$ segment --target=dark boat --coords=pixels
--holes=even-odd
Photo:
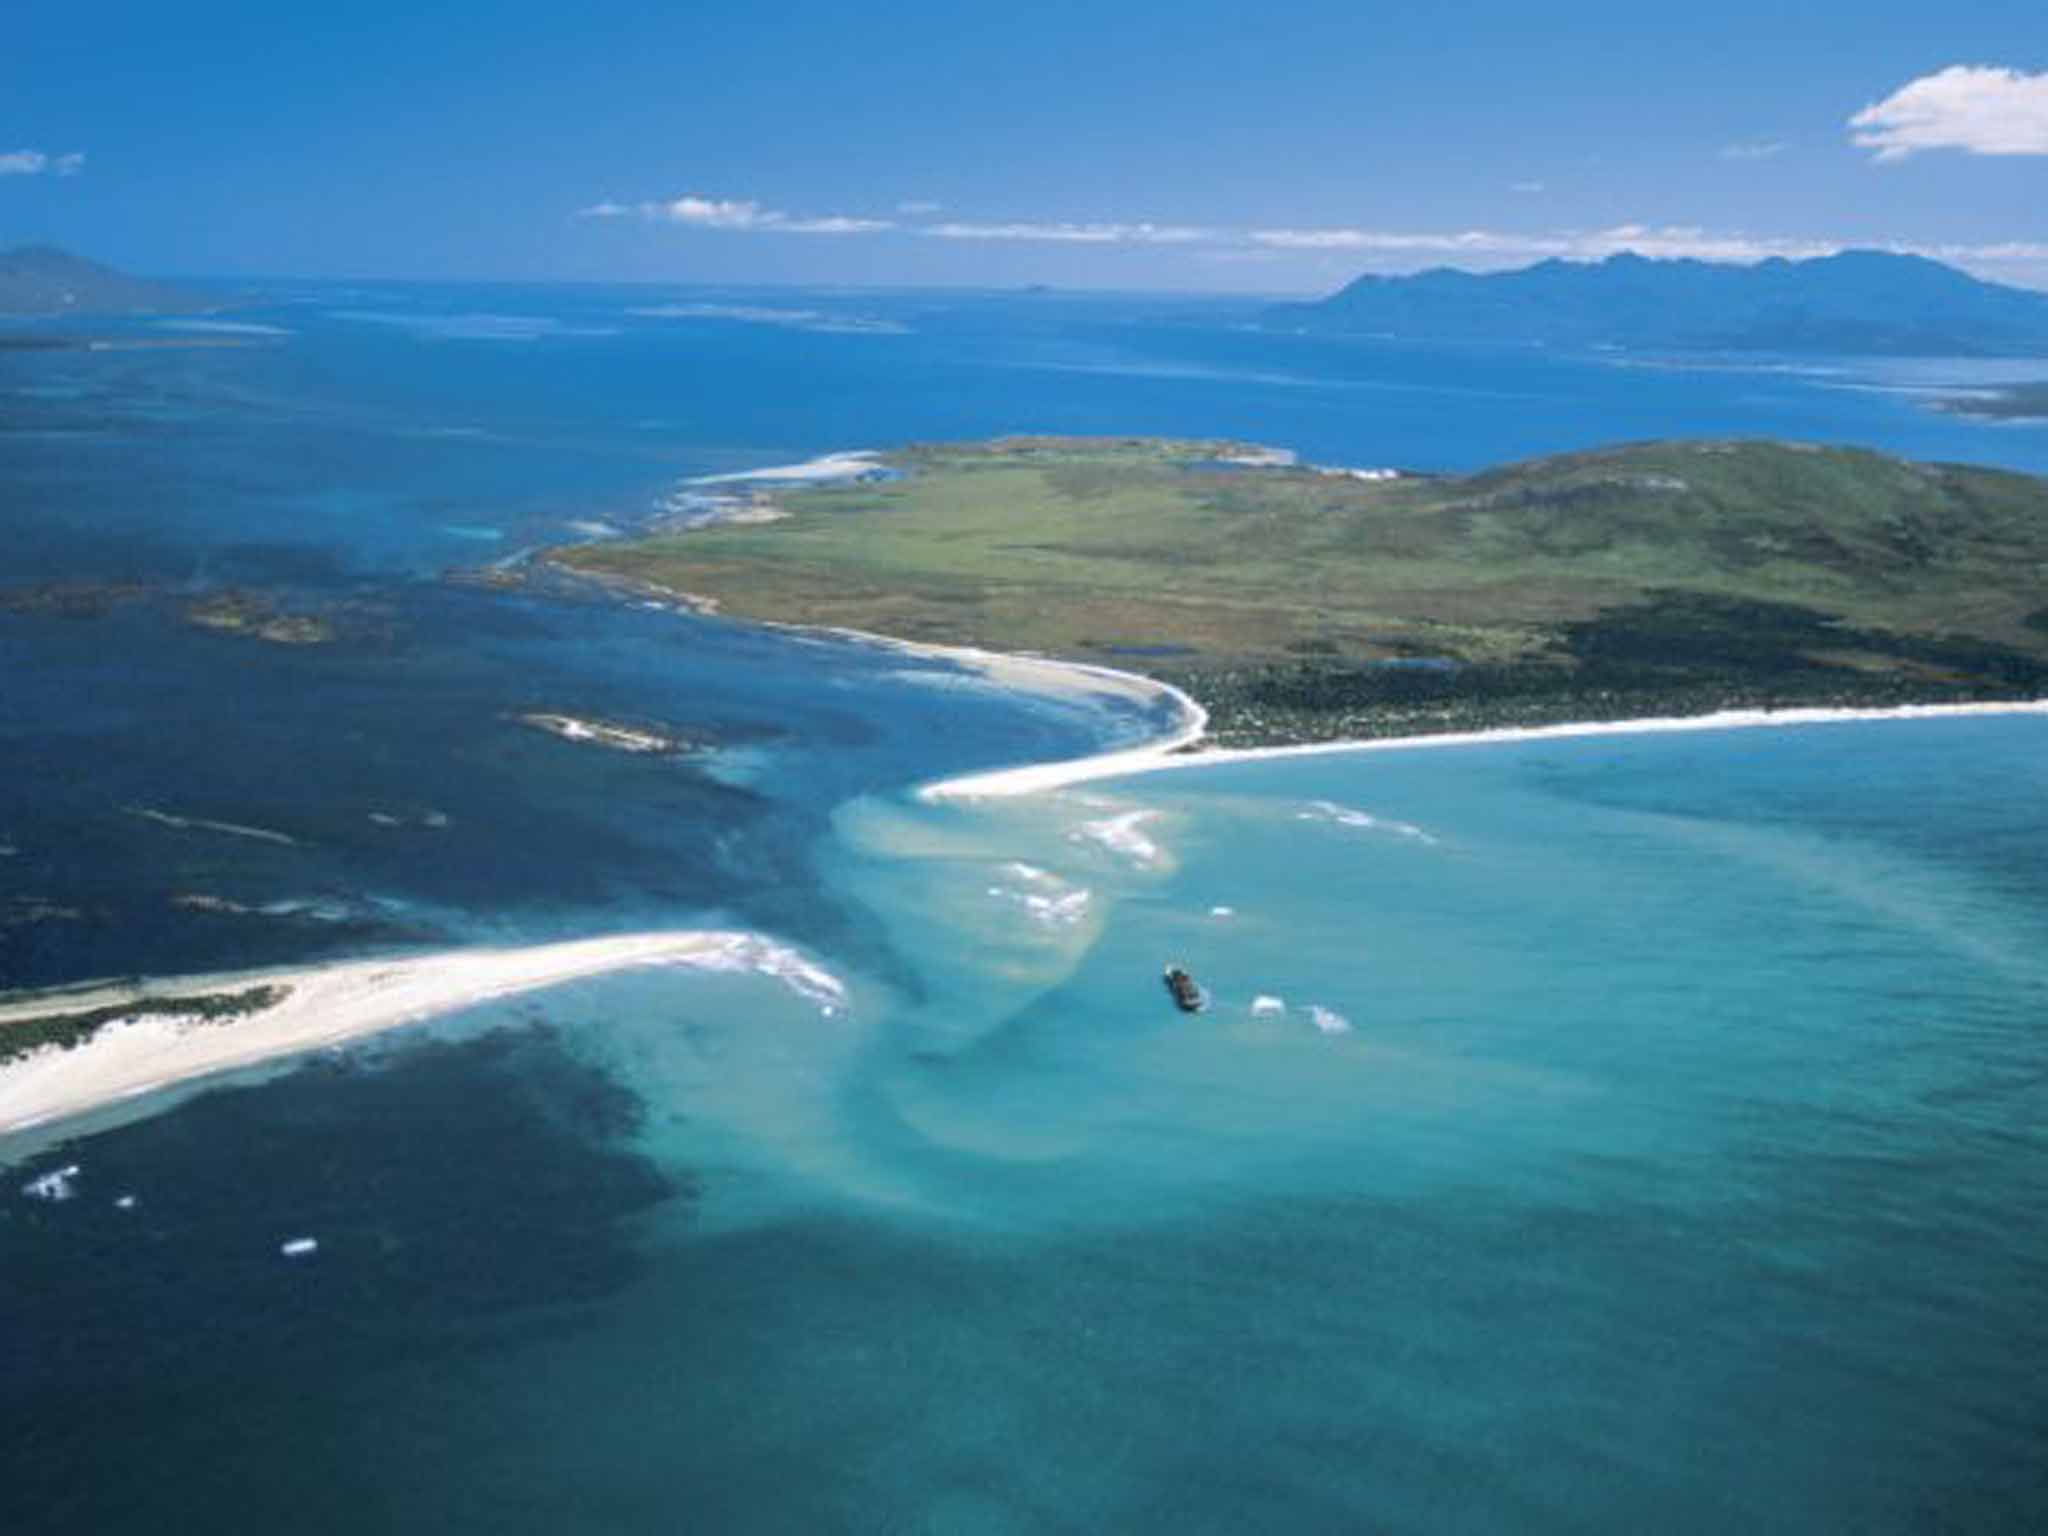
[[[1192,1013],[1201,1011],[1207,1001],[1201,989],[1185,969],[1178,966],[1167,966],[1164,972],[1164,982],[1178,1008],[1183,1012]]]

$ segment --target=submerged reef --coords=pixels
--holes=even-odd
[[[188,604],[182,612],[187,623],[201,628],[242,635],[281,645],[316,645],[332,643],[337,637],[335,626],[326,617],[282,610],[273,598],[230,589]]]

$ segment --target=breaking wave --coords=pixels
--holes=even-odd
[[[1143,823],[1159,815],[1155,809],[1142,809],[1086,822],[1069,834],[1071,840],[1093,843],[1109,851],[1123,856],[1140,865],[1149,866],[1159,863],[1165,854],[1161,846],[1141,830]]]
[[[737,933],[724,936],[719,941],[700,950],[661,962],[676,967],[722,973],[754,973],[774,978],[830,1016],[846,1005],[848,994],[844,982],[791,947],[757,934]]]
[[[1046,870],[1018,861],[1013,861],[1002,866],[1004,872],[1023,882],[1023,886],[990,885],[986,891],[991,898],[1015,904],[1035,920],[1049,927],[1071,926],[1087,915],[1093,903],[1092,891],[1084,887],[1075,886]]]
[[[1367,812],[1325,800],[1312,801],[1309,807],[1297,813],[1297,819],[1327,822],[1349,828],[1381,832],[1435,845],[1439,840],[1421,827],[1402,821],[1377,817]]]
[[[1353,1026],[1347,1018],[1334,1010],[1312,1003],[1308,1011],[1312,1022],[1319,1032],[1328,1035],[1338,1035],[1351,1033]]]

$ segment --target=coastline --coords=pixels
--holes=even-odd
[[[927,803],[1017,797],[1107,779],[1226,764],[1350,753],[1450,748],[1534,741],[1885,721],[2011,715],[2048,715],[2048,699],[1858,708],[1807,708],[1728,710],[1690,716],[1497,728],[1475,731],[1242,748],[1198,749],[1206,718],[1199,705],[1180,690],[1159,682],[1155,686],[1181,699],[1198,717],[1191,728],[1145,746],[1052,763],[1030,764],[929,782],[916,788],[917,798]]]
[[[0,1030],[12,1021],[205,992],[264,986],[285,991],[281,1000],[243,1018],[221,1021],[147,1015],[112,1022],[73,1047],[47,1046],[0,1066],[0,1138],[219,1074],[343,1043],[486,1002],[635,967],[676,966],[709,970],[750,970],[778,977],[828,1008],[844,1000],[838,981],[774,941],[743,931],[683,930],[605,936],[515,948],[477,948],[207,976],[178,976],[0,1000]]]
[[[0,1140],[215,1076],[347,1042],[491,1001],[633,967],[671,966],[760,972],[781,979],[830,1012],[845,1000],[839,981],[772,939],[743,931],[677,930],[579,939],[517,948],[478,948],[204,976],[175,976],[0,999],[0,1023],[135,1005],[136,1017],[115,1019],[70,1049],[51,1045],[0,1065]],[[1182,769],[1335,754],[1492,745],[1534,741],[1877,721],[2048,714],[2048,699],[1920,705],[1725,710],[1688,716],[1559,724],[1244,748],[1202,748],[1209,712],[1189,693],[1158,678],[1087,662],[916,641],[842,628],[769,622],[764,627],[954,664],[998,686],[1040,696],[1120,696],[1152,708],[1171,704],[1178,722],[1148,742],[1073,759],[1025,764],[923,783],[911,792],[926,804],[1025,796],[1091,782]],[[221,1020],[164,1015],[142,1003],[254,987],[277,988],[284,997],[243,1017]]]
[[[1136,748],[1120,749],[1109,755],[1178,752],[1199,742],[1207,731],[1210,712],[1184,689],[1147,675],[1097,664],[1024,653],[1001,652],[978,647],[911,641],[845,628],[768,623],[764,626],[847,641],[900,654],[954,662],[999,685],[1023,692],[1067,696],[1109,693],[1149,703],[1170,700],[1180,712],[1182,722],[1167,735]],[[1095,763],[1100,755],[1075,761]]]
[[[1215,765],[1342,753],[1428,749],[1590,737],[2004,715],[2048,714],[2048,698],[1871,706],[1801,706],[1723,709],[1692,715],[1632,718],[1241,747],[1204,747],[1211,711],[1186,690],[1156,677],[1090,662],[973,646],[913,641],[849,627],[766,619],[727,619],[789,634],[843,641],[896,653],[953,662],[999,685],[1058,696],[1110,692],[1151,702],[1172,701],[1182,720],[1170,733],[1143,744],[1056,762],[1028,764],[929,781],[913,787],[914,797],[924,803],[1019,797],[1112,778]],[[657,586],[650,589],[700,615],[719,617],[714,600]],[[616,590],[617,579],[579,571],[579,577]]]

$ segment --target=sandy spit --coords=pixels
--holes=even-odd
[[[474,949],[333,963],[317,967],[169,978],[0,1002],[0,1032],[12,1018],[82,1011],[145,998],[243,990],[261,984],[289,988],[284,1001],[263,1012],[223,1022],[153,1015],[108,1025],[83,1044],[68,1050],[52,1047],[0,1066],[0,1134],[17,1131],[198,1078],[340,1043],[482,1002],[635,966],[681,965],[722,969],[759,968],[775,947],[754,934],[719,931],[682,931],[616,935],[518,948]]]

